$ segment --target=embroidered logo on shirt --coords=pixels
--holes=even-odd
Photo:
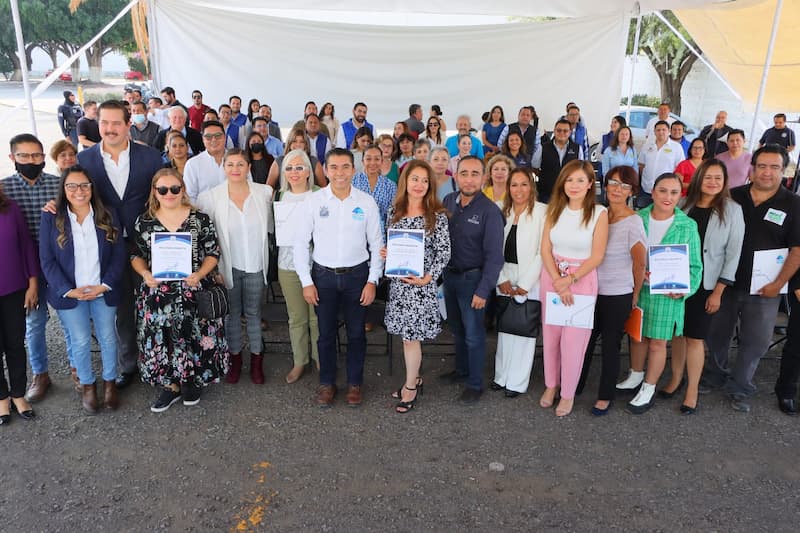
[[[356,207],[352,212],[352,216],[353,220],[360,221],[361,221],[365,220],[365,214],[362,208],[358,207]]]
[[[476,214],[474,215],[472,215],[467,221],[472,224],[479,225],[480,225],[480,220],[478,215]]]
[[[319,215],[322,218],[327,218],[329,215],[329,211],[327,207],[328,206],[323,206],[320,208]]]

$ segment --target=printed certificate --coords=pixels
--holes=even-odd
[[[687,294],[690,290],[690,265],[688,244],[674,244],[670,245],[649,245],[649,285],[651,294]]]
[[[151,236],[151,270],[155,279],[161,281],[183,280],[192,273],[192,237],[190,232],[178,232],[174,233],[164,232],[154,232]]]
[[[424,229],[388,229],[387,242],[387,254],[385,266],[385,276],[399,278],[412,275],[419,277],[424,276]]]
[[[273,210],[275,222],[275,233],[277,246],[293,246],[294,242],[297,218],[303,210],[303,202],[278,201],[273,203]]]
[[[750,291],[751,295],[758,294],[760,289],[766,285],[775,281],[783,266],[784,262],[788,255],[788,248],[780,248],[782,249],[760,250],[754,252]],[[788,282],[780,289],[780,294],[786,294],[788,291]]]
[[[596,301],[596,297],[587,295],[573,294],[574,304],[569,306],[564,304],[558,294],[554,292],[547,292],[545,306],[545,324],[550,325],[592,329],[594,324],[594,310]]]

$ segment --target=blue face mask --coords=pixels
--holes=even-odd
[[[146,118],[147,117],[143,114],[133,114],[132,116],[132,120],[134,124],[142,124],[145,122]]]

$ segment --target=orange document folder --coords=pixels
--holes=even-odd
[[[642,338],[643,316],[643,310],[637,306],[632,309],[630,314],[625,323],[624,328],[625,332],[634,340],[637,342],[641,342]]]

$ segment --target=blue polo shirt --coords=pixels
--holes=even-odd
[[[481,279],[475,292],[477,296],[486,299],[495,287],[504,262],[503,250],[504,230],[504,219],[498,206],[479,191],[466,207],[462,207],[460,201],[460,193],[455,192],[446,196],[443,203],[445,207],[450,213],[449,225],[451,244],[451,257],[447,268],[461,271],[478,268],[482,271]]]

